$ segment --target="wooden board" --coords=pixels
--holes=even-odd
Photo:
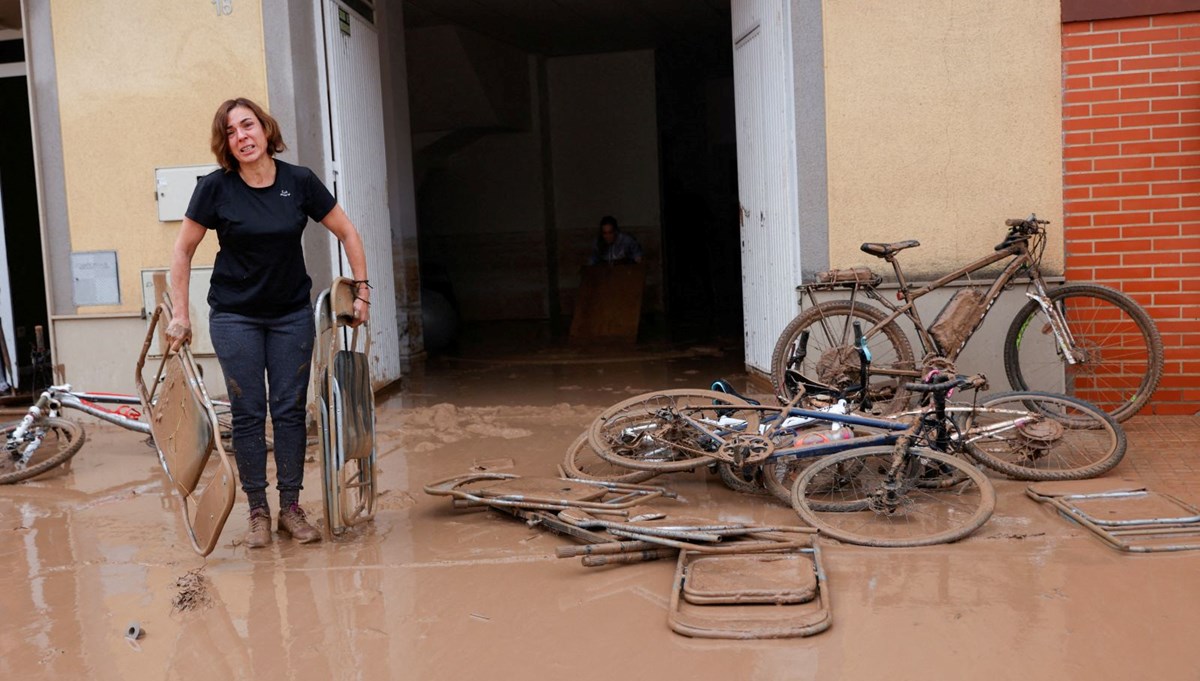
[[[576,297],[569,337],[571,344],[592,344],[604,342],[636,343],[645,278],[645,267],[641,264],[624,265],[594,265],[581,267],[580,286]]]

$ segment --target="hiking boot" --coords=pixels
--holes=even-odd
[[[280,534],[286,534],[301,544],[320,541],[321,537],[320,532],[307,521],[303,509],[297,504],[293,504],[280,512],[277,530]]]
[[[248,529],[244,542],[248,548],[262,548],[271,543],[270,513],[267,507],[255,507],[250,510]]]

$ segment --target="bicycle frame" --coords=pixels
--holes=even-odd
[[[1059,347],[1068,362],[1073,364],[1081,360],[1074,349],[1075,345],[1064,319],[1050,303],[1048,290],[1040,272],[1038,260],[1033,254],[1040,251],[1040,246],[1030,247],[1030,239],[1044,239],[1044,234],[1038,233],[1014,241],[991,254],[976,260],[919,288],[911,288],[894,253],[882,257],[893,266],[903,304],[896,305],[880,295],[873,284],[857,282],[851,287],[850,300],[852,306],[860,290],[886,308],[885,318],[864,332],[864,338],[868,339],[881,332],[884,327],[904,315],[913,324],[925,355],[935,353],[953,362],[963,350],[1003,291],[1011,286],[1014,279],[1023,272],[1027,274],[1034,289],[1025,295],[1037,302],[1047,316]],[[1012,258],[986,292],[983,307],[963,340],[955,348],[940,348],[927,329],[916,307],[916,301],[935,290],[1007,258]],[[871,374],[908,378],[919,378],[920,367],[909,370],[871,366]],[[837,284],[817,283],[801,287],[815,306],[817,302],[815,291],[839,288]],[[836,337],[822,320],[823,328],[829,338]]]
[[[992,409],[992,413],[1009,413],[1013,418],[963,433],[956,429],[949,433],[944,426],[950,415],[972,413],[978,408],[974,405],[936,404],[929,408],[904,412],[888,418],[882,418],[790,407],[772,407],[757,405],[739,407],[738,411],[778,412],[764,419],[765,423],[775,423],[759,430],[759,434],[767,437],[791,431],[795,433],[816,423],[836,424],[872,428],[886,432],[832,442],[774,449],[761,463],[765,466],[783,459],[793,458],[798,459],[819,457],[853,449],[882,445],[894,445],[906,438],[909,444],[921,438],[931,430],[937,431],[933,448],[939,451],[957,451],[977,440],[1019,427],[1036,418],[1024,410]],[[718,423],[685,418],[689,424],[720,444],[724,444],[728,436],[743,433],[730,422]],[[793,418],[803,419],[785,426],[785,422]],[[740,419],[743,429],[747,422]]]
[[[74,391],[70,384],[48,386],[40,395],[37,401],[29,408],[19,424],[8,436],[7,444],[12,445],[22,441],[36,422],[44,416],[56,417],[65,409],[76,410],[116,426],[145,435],[152,435],[150,424],[140,420],[141,399],[137,396],[112,393],[95,393]],[[20,464],[26,463],[36,451],[37,446],[27,450]],[[99,405],[119,405],[117,410],[106,409]],[[214,405],[228,407],[228,402],[214,401]]]
[[[49,386],[42,393],[7,439],[7,444],[11,446],[22,441],[26,436],[30,428],[43,416],[56,417],[65,408],[74,409],[123,428],[144,434],[150,434],[150,425],[139,420],[141,414],[133,409],[133,417],[122,413],[121,410],[114,411],[101,408],[98,404],[112,404],[126,406],[140,406],[140,399],[134,396],[99,393],[73,392],[69,384]],[[32,447],[27,449],[18,465],[25,465],[38,448]]]

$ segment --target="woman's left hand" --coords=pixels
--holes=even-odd
[[[370,309],[368,302],[360,298],[356,298],[353,305],[354,319],[349,325],[352,329],[368,321]]]

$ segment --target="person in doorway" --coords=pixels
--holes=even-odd
[[[233,419],[233,440],[242,488],[249,501],[249,527],[244,544],[255,549],[271,542],[271,518],[267,497],[265,425],[268,407],[272,423],[279,503],[278,532],[303,543],[320,541],[320,534],[307,520],[299,504],[306,445],[306,401],[315,331],[310,296],[312,282],[306,271],[300,237],[310,218],[319,222],[341,241],[355,279],[354,327],[369,319],[369,288],[363,242],[351,221],[313,171],[274,158],[286,149],[278,123],[256,103],[240,97],[220,104],[212,122],[211,148],[221,168],[198,180],[174,247],[170,271],[173,311],[166,333],[173,349],[191,338],[188,287],[193,254],[210,229],[216,232],[219,246],[208,291],[210,337],[226,381]]]
[[[604,216],[601,220],[593,254],[589,260],[589,265],[604,264],[619,264],[640,263],[643,257],[643,253],[639,243],[633,236],[620,230],[616,219],[611,216]]]

